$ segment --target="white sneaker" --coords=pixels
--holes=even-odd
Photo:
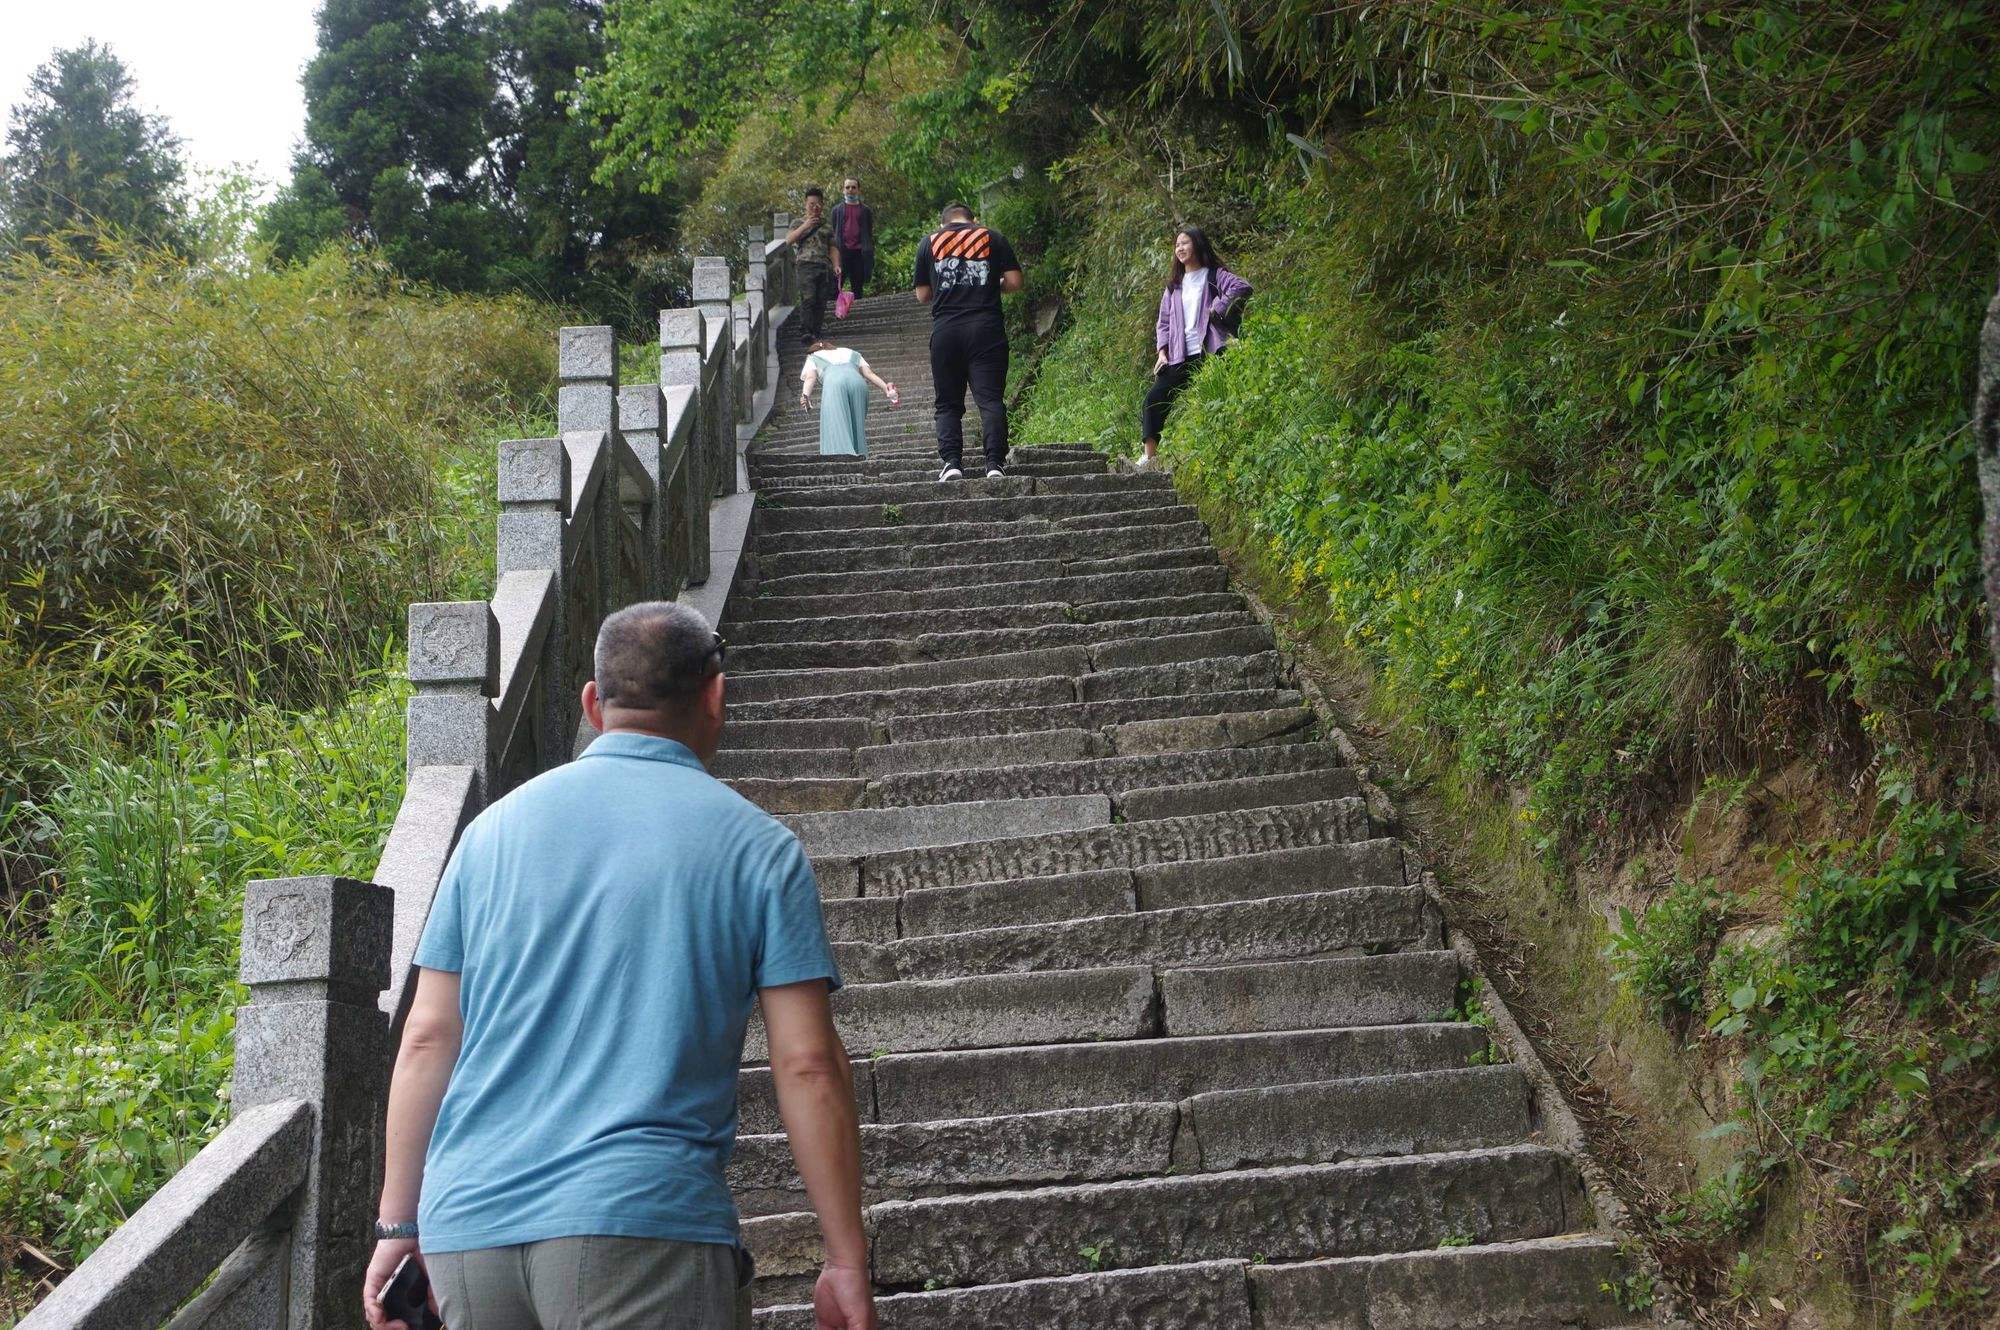
[[[1154,458],[1143,453],[1134,459],[1131,465],[1134,470],[1144,470],[1156,464]]]
[[[998,468],[989,468],[986,473],[986,479],[995,479],[1004,477],[1004,472]]]
[[[963,473],[959,467],[946,464],[941,471],[938,478],[941,483],[962,479]]]

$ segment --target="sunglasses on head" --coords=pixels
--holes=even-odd
[[[727,643],[719,632],[714,635],[713,644],[704,652],[701,658],[704,662],[711,656],[715,659],[715,672],[721,672],[724,667],[726,657]]]

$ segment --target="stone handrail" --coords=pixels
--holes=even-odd
[[[743,295],[732,300],[727,260],[697,260],[694,306],[660,312],[658,382],[619,386],[614,328],[563,328],[559,338],[558,436],[499,444],[495,590],[491,600],[411,605],[405,793],[371,883],[327,877],[252,882],[246,890],[241,973],[251,997],[238,1012],[231,1123],[24,1319],[17,1330],[332,1330],[355,1324],[382,1159],[382,1116],[396,1035],[408,1004],[413,952],[457,837],[482,808],[523,781],[571,758],[581,729],[580,697],[598,624],[611,609],[638,599],[671,599],[710,579],[710,504],[739,489],[738,458],[757,396],[776,369],[776,332],[797,290],[789,247],[757,226],[746,234]],[[790,219],[773,214],[779,237]]]

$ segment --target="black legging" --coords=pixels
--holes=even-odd
[[[1142,413],[1142,439],[1157,442],[1163,429],[1170,406],[1205,358],[1197,353],[1178,363],[1170,363],[1160,368],[1146,396]]]
[[[840,250],[842,265],[840,285],[849,286],[857,298],[863,294],[863,288],[872,276],[875,254],[874,248],[850,249],[841,245]]]

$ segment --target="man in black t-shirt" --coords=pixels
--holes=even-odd
[[[1008,450],[1005,392],[1009,350],[1001,310],[1001,295],[1021,290],[1024,276],[1010,243],[996,231],[977,225],[969,208],[953,202],[942,211],[943,228],[922,242],[917,251],[914,280],[915,298],[932,306],[931,366],[936,394],[935,415],[943,482],[962,478],[964,394],[969,383],[981,417],[988,478],[1001,476]]]

